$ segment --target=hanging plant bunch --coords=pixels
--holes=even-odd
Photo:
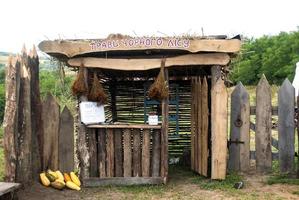
[[[89,100],[92,101],[98,102],[99,104],[103,104],[107,103],[107,94],[105,92],[103,87],[98,78],[96,73],[94,73],[93,81],[88,97]]]
[[[168,85],[166,80],[165,79],[164,71],[165,63],[165,59],[163,59],[161,63],[161,66],[160,71],[154,83],[150,86],[149,93],[149,97],[152,99],[160,100],[160,101],[168,97],[169,91]]]
[[[87,93],[88,92],[87,89],[84,78],[84,68],[82,64],[79,68],[79,71],[75,80],[73,83],[72,88],[72,92],[74,96],[79,96]]]

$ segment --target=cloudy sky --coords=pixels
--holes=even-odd
[[[282,31],[293,31],[298,30],[299,22],[299,0],[274,0],[270,1],[254,0],[191,0],[174,1],[150,0],[145,1],[141,0],[111,0],[107,1],[85,0],[84,1],[70,0],[6,0],[1,2],[0,13],[1,24],[0,35],[0,51],[17,52],[20,50],[24,43],[28,46],[37,45],[40,41],[49,39],[102,38],[112,33],[119,33],[137,36],[169,36],[201,34],[203,29],[205,35],[225,34],[231,36],[238,34],[243,34],[250,37],[259,37],[263,35],[275,35]]]

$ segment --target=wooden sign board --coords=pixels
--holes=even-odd
[[[102,105],[98,105],[98,103],[96,102],[81,102],[80,105],[80,110],[81,122],[82,122],[87,125],[90,124],[95,124],[105,122],[105,117],[104,106]]]

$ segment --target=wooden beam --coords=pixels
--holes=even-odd
[[[87,128],[96,128],[113,129],[121,129],[125,128],[132,129],[161,129],[161,125],[155,125],[139,124],[113,124],[111,125],[107,124],[103,124],[101,125],[87,125]]]
[[[216,52],[237,53],[240,49],[241,45],[241,41],[237,39],[223,40],[225,39],[189,39],[189,45],[182,47],[176,46],[169,47],[168,42],[170,38],[162,38],[164,44],[157,46],[159,45],[152,45],[148,46],[144,45],[137,45],[131,46],[123,44],[123,42],[119,42],[119,45],[111,48],[103,48],[103,46],[99,47],[95,42],[99,41],[103,44],[104,42],[109,43],[114,41],[107,39],[103,40],[57,40],[53,41],[47,40],[41,42],[38,46],[40,50],[46,53],[51,54],[59,54],[64,55],[70,58],[75,56],[79,56],[88,53],[104,52],[117,51],[122,51],[137,50],[141,51],[152,50],[156,49],[159,50],[182,50],[194,53],[197,52]],[[92,47],[94,43],[97,47]]]
[[[162,178],[160,177],[114,177],[110,178],[92,178],[84,179],[83,184],[86,187],[95,187],[107,185],[141,185],[148,184],[153,185],[162,184],[163,182]]]
[[[227,90],[221,77],[221,66],[213,66],[212,69],[212,78],[211,101],[211,126],[212,148],[212,159],[211,163],[212,167],[211,178],[214,179],[218,179],[223,180],[226,176],[227,142],[227,102],[228,98],[227,94]]]
[[[144,59],[112,59],[88,57],[82,57],[78,58],[73,58],[68,60],[68,63],[70,66],[79,67],[83,65],[85,67],[97,68],[118,70],[133,71],[141,71],[153,69],[157,69],[161,67],[161,62],[162,58]],[[228,54],[224,53],[207,53],[203,54],[191,54],[167,58],[165,63],[165,67],[181,66],[200,65],[226,65],[230,62],[230,58]]]

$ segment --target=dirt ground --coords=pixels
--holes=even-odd
[[[18,192],[18,196],[20,200],[50,200],[54,199],[73,200],[82,199],[87,200],[110,199],[116,200],[121,199],[190,199],[261,199],[299,199],[299,195],[293,193],[299,191],[299,185],[288,185],[282,184],[266,185],[267,176],[249,175],[244,175],[243,178],[245,185],[244,189],[237,190],[233,188],[233,184],[223,183],[223,188],[221,185],[216,188],[206,188],[202,182],[209,183],[209,180],[203,178],[185,169],[179,169],[177,170],[170,170],[170,177],[168,185],[156,186],[110,186],[95,188],[83,188],[79,192],[71,190],[65,189],[63,191],[59,191],[52,188],[46,188],[39,183],[35,183],[26,187]]]

